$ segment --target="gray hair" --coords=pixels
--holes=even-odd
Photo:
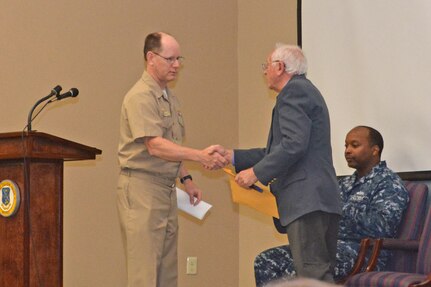
[[[306,74],[307,70],[307,61],[305,56],[302,50],[299,46],[294,45],[290,45],[279,43],[277,43],[274,51],[272,55],[272,61],[280,61],[284,63],[285,67],[285,71],[290,74],[295,74],[297,75]]]

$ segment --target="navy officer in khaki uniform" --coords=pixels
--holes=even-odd
[[[181,162],[187,160],[199,162],[208,169],[217,169],[227,164],[222,147],[217,145],[211,146],[203,150],[194,149],[181,146],[184,133],[184,123],[179,102],[166,85],[176,79],[182,59],[179,45],[175,38],[165,33],[158,32],[147,35],[143,52],[147,67],[142,76],[125,96],[121,110],[119,147],[118,154],[121,170],[117,191],[117,205],[127,260],[128,287],[177,287],[177,251],[178,227],[175,182],[178,177],[189,195],[191,204],[199,204],[203,193],[194,183],[190,174]]]

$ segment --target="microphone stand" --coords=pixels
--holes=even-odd
[[[32,131],[31,123],[32,121],[32,116],[35,109],[39,104],[45,101],[54,96],[56,95],[51,93],[51,94],[47,95],[49,96],[44,97],[37,101],[30,111],[28,115],[27,124],[27,128],[28,132]]]
[[[50,94],[48,96],[44,97],[36,102],[37,103],[33,106],[28,115],[27,125],[27,129],[29,133],[32,130],[31,125],[32,119],[33,121],[32,115],[36,107],[41,103],[54,96],[58,96],[62,88],[60,85],[58,85],[52,89]],[[38,115],[37,113],[36,116]],[[40,111],[39,112],[40,114]]]

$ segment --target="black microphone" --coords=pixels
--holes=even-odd
[[[61,94],[57,94],[56,96],[57,100],[61,100],[69,97],[74,97],[78,96],[79,92],[80,91],[76,88],[72,88],[67,92],[66,93],[59,95]]]
[[[50,94],[49,97],[51,96],[55,96],[53,95],[57,96],[59,95],[62,89],[63,88],[59,85],[58,85],[52,89]]]
[[[58,97],[62,89],[63,88],[59,85],[57,85],[51,90],[50,94],[44,97],[37,101],[30,111],[28,115],[28,119],[27,124],[28,131],[31,131],[31,123],[33,119],[32,116],[33,112],[38,105],[44,101],[48,100],[49,99],[54,96]]]

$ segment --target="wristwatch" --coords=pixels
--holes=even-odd
[[[192,180],[192,176],[191,175],[187,175],[181,178],[180,179],[181,184],[185,184],[183,183],[188,179]]]

